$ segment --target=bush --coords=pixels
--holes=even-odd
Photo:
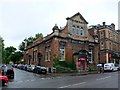
[[[97,71],[97,67],[96,67],[93,65],[88,65],[87,67],[87,71],[90,71],[88,72],[93,71]]]
[[[59,73],[65,73],[70,72],[71,69],[69,68],[64,67],[59,65],[57,65],[56,68],[56,72]]]
[[[56,72],[69,72],[73,70],[76,70],[76,64],[75,64],[74,60],[69,61],[71,62],[63,61],[59,61],[58,57],[57,59],[55,54],[54,56],[54,60],[53,58],[54,64],[53,66],[56,68]]]

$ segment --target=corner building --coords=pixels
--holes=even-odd
[[[98,62],[98,37],[97,33],[94,37],[94,35],[90,35],[88,31],[87,25],[88,23],[79,12],[77,13],[71,17],[66,18],[67,22],[64,28],[60,28],[60,30],[57,25],[54,26],[52,30],[52,33],[43,38],[39,38],[32,43],[32,45],[26,47],[24,54],[24,60],[26,64],[30,64],[39,65],[47,67],[49,72],[52,72],[54,62],[53,61],[54,57],[58,58],[61,62],[64,61],[70,62],[73,59],[76,64],[76,66],[78,70],[86,70],[87,65],[90,64],[96,65]],[[78,66],[78,62],[81,62],[80,67]]]

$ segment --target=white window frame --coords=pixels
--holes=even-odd
[[[51,48],[50,47],[51,46],[45,48],[45,61],[50,61],[50,54]]]
[[[37,53],[36,49],[33,53],[34,61],[35,63],[37,60]]]
[[[63,45],[60,45],[60,56],[60,61],[65,61],[65,46]],[[64,47],[62,48],[61,49],[62,46]]]

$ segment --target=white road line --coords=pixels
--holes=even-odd
[[[80,83],[79,83],[71,85],[63,86],[57,88],[66,88],[72,86],[83,84],[87,83],[86,82],[82,82]]]
[[[106,79],[112,77],[110,76],[106,77],[97,79],[95,80],[101,80]]]

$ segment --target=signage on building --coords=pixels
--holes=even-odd
[[[112,54],[108,54],[108,58],[112,58]]]
[[[86,58],[79,58],[79,61],[82,61],[88,59]]]

